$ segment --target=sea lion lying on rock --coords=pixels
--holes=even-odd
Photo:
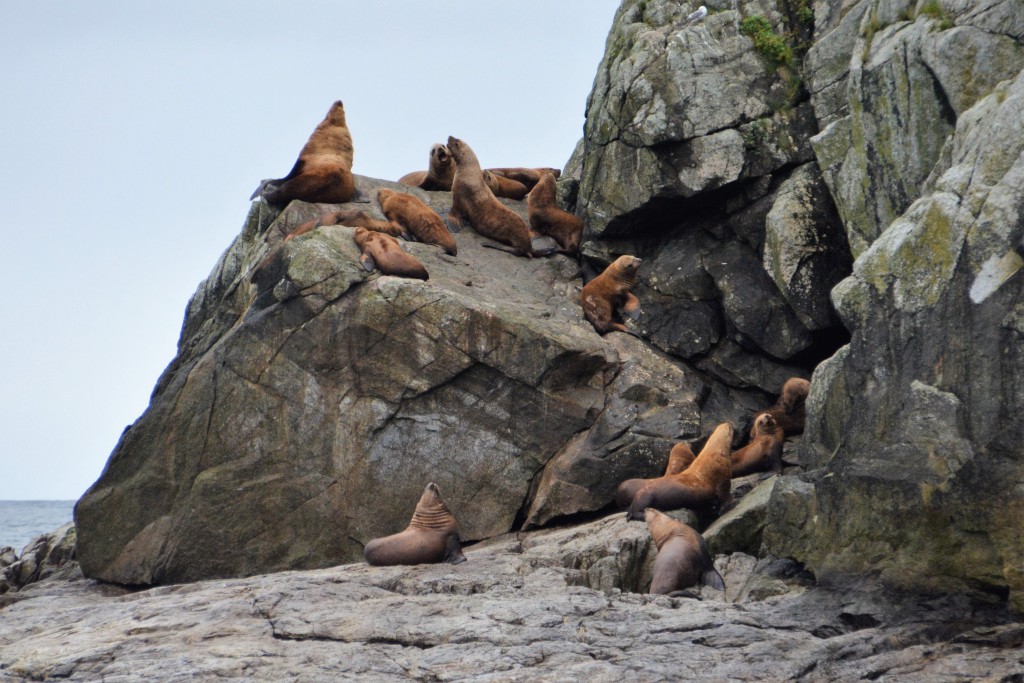
[[[333,104],[324,120],[317,126],[302,149],[296,162],[287,176],[273,180],[263,180],[249,200],[261,196],[272,204],[285,204],[294,199],[315,203],[346,203],[356,195],[355,183],[351,171],[353,160],[353,147],[351,135],[347,127],[343,103],[339,100]]]
[[[442,500],[440,491],[436,484],[429,482],[420,498],[408,527],[400,533],[372,540],[364,546],[364,556],[368,564],[380,566],[391,565],[409,565],[446,562],[456,564],[466,561],[461,549],[457,521]]]
[[[784,384],[780,395],[776,403],[765,411],[755,416],[755,426],[757,417],[765,413],[770,414],[782,429],[786,436],[803,434],[806,419],[805,402],[809,392],[810,384],[808,380],[797,377],[790,377]],[[750,434],[754,437],[754,427],[752,426]]]
[[[770,413],[761,413],[756,418],[751,431],[752,438],[751,442],[742,448],[732,453],[732,477],[739,477],[759,471],[770,470],[780,475],[782,471],[782,452],[784,440],[784,432],[775,419]]]
[[[681,508],[703,511],[718,509],[730,500],[732,471],[731,448],[733,429],[727,422],[718,425],[693,463],[683,471],[677,474],[653,479],[639,489],[634,496],[627,515],[628,520],[644,520],[644,509],[674,510]]]
[[[585,316],[599,334],[603,335],[611,331],[620,331],[639,336],[623,324],[620,312],[631,314],[639,310],[639,300],[631,291],[636,283],[638,269],[642,260],[628,254],[619,257],[600,274],[582,288],[579,300]]]
[[[556,195],[555,175],[545,172],[527,196],[529,222],[532,229],[539,234],[550,236],[556,240],[564,253],[574,255],[578,253],[584,226],[582,219],[558,207]]]
[[[670,451],[668,463],[663,476],[667,477],[684,471],[694,460],[695,456],[690,446],[685,443],[678,443]],[[618,487],[616,493],[616,505],[621,509],[629,507],[637,491],[643,486],[657,478],[634,478],[623,481]]]
[[[402,193],[387,189],[379,189],[377,197],[383,212],[388,219],[402,226],[420,242],[440,246],[450,255],[457,255],[457,248],[455,238],[449,231],[440,216],[430,207],[412,194]]]
[[[395,238],[385,234],[368,230],[364,228],[357,228],[353,236],[354,240],[361,250],[360,262],[366,270],[371,271],[376,268],[386,275],[426,280],[430,278],[426,269],[420,261],[410,254],[406,253]]]
[[[334,225],[343,225],[353,227],[361,227],[365,229],[390,235],[394,237],[402,237],[407,235],[402,226],[390,221],[384,221],[374,218],[367,212],[355,209],[348,209],[325,213],[316,219],[302,223],[292,230],[284,239],[286,241],[308,232],[318,227]]]
[[[714,566],[712,557],[702,536],[691,527],[649,507],[644,514],[647,527],[658,549],[654,562],[652,580],[649,593],[671,595],[698,584],[707,585],[719,590],[725,590],[724,580]]]
[[[542,167],[538,168],[510,167],[512,168],[494,168],[486,169],[491,173],[514,180],[524,185],[527,189],[531,191],[544,175],[549,173],[553,175],[555,179],[559,178],[561,173],[560,169]]]

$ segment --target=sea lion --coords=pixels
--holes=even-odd
[[[544,174],[549,173],[553,175],[556,179],[560,177],[561,171],[560,169],[542,167],[536,168],[513,167],[511,168],[490,168],[486,170],[496,175],[502,176],[516,181],[526,186],[528,190],[532,190],[536,184],[540,181]]]
[[[451,191],[454,177],[455,165],[448,149],[445,145],[437,143],[432,146],[427,171],[416,171],[403,176],[397,181],[401,184],[431,191]],[[510,178],[493,174],[488,171],[483,171],[484,180],[495,196],[519,200],[526,196],[529,190],[525,185]]]
[[[771,415],[782,429],[786,436],[803,434],[806,418],[805,403],[810,387],[810,381],[797,377],[790,377],[784,384],[780,395],[776,403],[765,411],[755,416],[755,422],[760,415],[766,413]],[[754,425],[749,433],[753,439],[754,433]]]
[[[461,549],[457,521],[442,500],[440,491],[436,484],[429,482],[417,504],[411,520],[406,529],[399,533],[369,541],[364,548],[364,556],[368,564],[377,566],[396,565],[409,565],[444,562],[454,564],[466,561]]]
[[[770,470],[778,474],[782,472],[782,451],[784,440],[784,432],[772,415],[768,413],[761,413],[756,418],[751,432],[752,440],[744,447],[732,453],[732,474],[734,478],[765,470]]]
[[[332,105],[326,117],[315,129],[302,149],[294,166],[287,176],[274,180],[264,180],[249,199],[261,196],[272,204],[285,204],[294,199],[315,203],[344,203],[349,201],[357,194],[351,170],[353,161],[353,147],[351,135],[347,127],[343,103],[339,100]]]
[[[527,196],[528,215],[531,228],[537,233],[553,237],[558,243],[564,253],[574,255],[578,252],[584,226],[582,219],[557,206],[555,175],[545,172]]]
[[[579,300],[585,315],[598,333],[603,335],[611,331],[621,331],[638,336],[623,324],[620,315],[620,310],[630,315],[639,309],[639,301],[631,291],[636,283],[636,278],[641,259],[628,255],[624,255],[619,257],[599,275],[582,287]]]
[[[533,257],[531,234],[526,222],[512,210],[500,203],[486,183],[476,155],[466,142],[450,136],[447,145],[456,165],[452,188],[452,207],[449,213],[449,220],[458,225],[465,221],[480,234],[511,246],[521,255]]]
[[[401,184],[431,191],[450,191],[455,170],[454,162],[450,155],[448,148],[442,144],[436,143],[431,148],[427,171],[418,171],[407,174],[397,181]]]
[[[649,593],[671,595],[698,584],[707,585],[718,590],[725,590],[724,580],[714,566],[712,557],[702,536],[693,528],[649,507],[644,515],[648,529],[658,549],[654,562],[652,580]]]
[[[413,195],[383,188],[378,191],[377,198],[383,212],[388,219],[402,226],[420,242],[440,246],[449,254],[454,256],[458,253],[455,239],[448,229],[439,215],[429,206]]]
[[[388,235],[360,227],[356,229],[353,238],[361,251],[360,262],[366,270],[371,271],[376,267],[385,275],[427,280],[429,276],[423,264],[413,256],[402,249],[397,239]]]
[[[685,443],[678,443],[670,451],[668,463],[663,476],[670,476],[683,471],[692,463],[695,457],[690,446]],[[616,491],[616,504],[620,509],[629,507],[637,491],[647,483],[656,478],[634,478],[622,481]]]
[[[342,225],[353,227],[362,227],[372,231],[380,232],[396,237],[402,237],[406,235],[405,229],[400,225],[393,222],[376,219],[366,212],[358,209],[350,209],[325,213],[316,219],[300,224],[285,236],[284,241],[287,241],[321,226]]]
[[[698,456],[686,470],[677,474],[654,479],[639,489],[634,496],[627,515],[628,520],[644,520],[644,510],[649,507],[664,510],[672,510],[684,507],[701,511],[712,510],[727,502],[731,496],[731,477],[732,473],[731,446],[733,427],[728,423],[721,423],[713,432]]]

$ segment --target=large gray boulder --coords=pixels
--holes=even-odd
[[[1024,271],[1005,270],[1009,278],[983,287],[975,284],[984,271],[1003,261],[1024,232],[1024,71],[999,85],[960,116],[927,193],[908,207],[856,260],[853,274],[832,292],[839,313],[852,332],[852,342],[814,372],[802,464],[817,469],[802,487],[776,488],[772,503],[775,530],[765,533],[769,551],[806,562],[820,576],[848,576],[875,571],[892,584],[906,589],[968,592],[1007,600],[1018,610],[1024,609],[1024,549],[1019,532],[1024,522],[1024,449]]]

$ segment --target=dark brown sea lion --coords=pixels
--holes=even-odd
[[[451,191],[454,177],[455,165],[447,147],[441,144],[434,144],[431,149],[428,170],[412,172],[401,177],[398,182],[405,185],[431,191]],[[495,196],[519,200],[526,196],[529,190],[525,185],[510,178],[491,173],[485,170],[483,172],[484,180]]]
[[[683,507],[700,511],[712,510],[728,502],[731,496],[731,483],[732,467],[731,456],[732,426],[726,422],[718,425],[693,463],[681,473],[652,480],[639,489],[634,496],[627,515],[628,520],[644,520],[644,510],[649,507],[661,510],[675,510]]]
[[[274,180],[264,180],[250,198],[261,196],[272,204],[285,204],[294,199],[315,203],[344,203],[349,201],[357,194],[351,170],[353,161],[353,147],[351,135],[347,127],[343,103],[339,100],[333,104],[324,120],[317,126],[302,149],[294,166],[287,176]]]
[[[757,417],[764,413],[770,414],[782,429],[786,436],[803,434],[806,419],[805,402],[809,392],[810,384],[808,380],[797,377],[790,377],[784,384],[778,400],[773,406],[755,416],[755,426]],[[752,425],[750,436],[754,437],[754,429]]]
[[[525,221],[513,211],[499,202],[486,183],[476,155],[466,142],[449,136],[447,146],[457,165],[452,187],[452,207],[449,213],[449,220],[457,225],[466,222],[480,234],[511,246],[521,255],[533,256],[530,230]]]
[[[413,256],[405,252],[401,247],[397,239],[385,234],[368,230],[364,228],[357,228],[353,236],[354,240],[362,252],[359,260],[366,270],[371,271],[376,267],[384,274],[402,277],[427,280],[429,276],[423,264]]]
[[[550,173],[544,173],[539,181],[530,192],[527,199],[530,227],[539,234],[551,236],[557,241],[563,252],[572,255],[578,253],[584,225],[582,219],[558,207],[556,193],[555,176]]]
[[[486,170],[494,174],[506,177],[519,182],[526,186],[528,190],[532,190],[536,184],[540,181],[544,174],[549,173],[553,175],[556,179],[560,177],[561,170],[553,168],[533,168],[513,167],[511,168],[490,168]]]
[[[784,432],[770,413],[761,413],[755,419],[754,425],[751,431],[752,439],[746,446],[732,453],[732,477],[739,477],[756,472],[770,470],[781,475],[782,467],[782,452],[784,440]]]
[[[377,566],[396,565],[409,565],[446,562],[456,564],[466,561],[461,549],[457,521],[442,500],[439,488],[433,483],[429,483],[420,498],[408,527],[400,533],[369,541],[364,548],[364,556],[368,564]]]
[[[690,446],[685,443],[678,443],[670,451],[668,463],[663,476],[670,476],[683,471],[692,463],[695,457]],[[629,507],[637,491],[656,478],[635,478],[622,481],[618,487],[616,493],[616,504],[620,509]]]
[[[670,595],[698,584],[707,585],[719,590],[725,590],[724,580],[714,566],[712,557],[702,536],[691,527],[649,507],[644,517],[650,533],[658,549],[653,566],[653,575],[649,593]]]
[[[635,334],[622,323],[620,311],[630,314],[639,309],[639,301],[631,291],[636,283],[637,272],[642,260],[628,254],[619,257],[599,275],[585,285],[582,289],[579,300],[585,315],[598,333],[603,335],[611,331],[619,331]]]
[[[378,191],[377,198],[383,212],[388,219],[402,226],[420,242],[440,246],[450,255],[457,255],[457,247],[455,239],[448,229],[439,215],[429,206],[413,195],[394,191],[385,188]]]
[[[368,213],[362,210],[353,209],[330,212],[322,215],[316,219],[302,223],[292,230],[284,239],[286,241],[322,226],[339,225],[354,227],[362,227],[372,231],[380,232],[396,237],[401,237],[406,235],[404,228],[400,225],[390,221],[384,221],[374,218]]]

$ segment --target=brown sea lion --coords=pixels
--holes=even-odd
[[[431,147],[427,171],[419,171],[407,174],[397,181],[401,184],[431,191],[450,191],[455,170],[454,162],[450,155],[449,151],[445,145],[437,143]]]
[[[448,229],[439,215],[430,207],[412,194],[402,193],[384,188],[378,191],[377,198],[383,212],[388,219],[402,226],[420,242],[440,246],[450,255],[457,255],[457,247],[455,239]]]
[[[619,312],[633,313],[639,309],[639,301],[631,291],[636,283],[637,272],[642,260],[628,254],[619,257],[599,275],[585,285],[582,289],[579,300],[585,315],[598,333],[603,335],[611,331],[619,331],[636,334],[624,325]]]
[[[733,429],[729,423],[721,423],[713,432],[698,456],[686,470],[677,474],[654,479],[639,489],[634,496],[627,515],[628,520],[644,520],[644,510],[649,507],[664,510],[687,508],[701,511],[712,510],[728,502],[731,496],[731,477],[732,473],[731,448]]]
[[[344,203],[349,201],[357,194],[351,170],[353,161],[353,147],[351,135],[347,127],[343,103],[339,100],[332,105],[326,117],[315,129],[302,149],[294,166],[287,176],[274,180],[264,180],[250,198],[261,196],[272,204],[285,204],[294,199],[315,203]]]
[[[714,566],[713,559],[701,534],[689,526],[649,507],[644,517],[650,533],[658,549],[654,562],[652,580],[649,593],[670,595],[699,584],[707,585],[719,590],[725,590],[724,580]]]
[[[766,413],[772,415],[786,436],[803,434],[806,419],[805,402],[810,389],[810,384],[808,380],[797,377],[790,377],[784,384],[778,400],[773,406],[755,416],[755,422],[760,415]],[[753,439],[754,433],[754,425],[749,433]]]
[[[449,220],[458,225],[465,221],[480,234],[511,246],[521,255],[533,257],[531,236],[529,228],[524,220],[512,210],[500,203],[486,183],[476,155],[466,142],[449,136],[447,146],[456,164],[456,169],[452,187],[452,207],[449,213]]]
[[[447,147],[441,144],[434,144],[431,149],[428,170],[412,172],[401,177],[398,182],[405,185],[431,191],[451,191],[454,177],[455,165]],[[519,200],[526,196],[529,190],[525,185],[510,178],[493,174],[488,171],[483,171],[484,180],[495,196]]]
[[[685,443],[678,443],[670,451],[668,463],[663,476],[670,476],[683,471],[692,463],[695,457],[690,446]],[[616,504],[620,509],[629,507],[637,491],[647,483],[652,481],[656,478],[634,478],[622,481],[616,491]]]
[[[502,176],[517,181],[527,187],[531,191],[546,173],[552,174],[556,179],[560,177],[561,171],[560,169],[542,167],[536,168],[513,167],[511,168],[490,168],[486,170],[496,175]]]
[[[409,565],[446,562],[456,564],[466,561],[461,549],[457,521],[442,500],[440,491],[436,484],[429,482],[418,502],[411,520],[406,529],[399,533],[369,541],[364,548],[364,556],[368,564],[377,566],[396,565]]]
[[[582,219],[558,207],[556,193],[555,176],[550,173],[544,173],[539,181],[530,192],[527,199],[530,227],[539,234],[551,236],[557,241],[563,252],[572,255],[578,253],[584,225]]]
[[[427,280],[429,276],[423,264],[413,256],[402,249],[397,239],[385,234],[368,230],[360,227],[356,229],[353,238],[361,251],[360,262],[366,270],[371,271],[376,267],[384,274],[402,277]]]
[[[287,241],[321,226],[340,225],[355,227],[362,227],[372,231],[380,232],[396,237],[402,237],[406,235],[405,229],[400,225],[390,221],[384,221],[374,218],[367,212],[356,209],[350,209],[325,213],[316,219],[302,223],[292,230],[283,240]]]
[[[744,447],[732,453],[732,474],[734,478],[761,471],[770,470],[778,474],[782,473],[782,452],[784,440],[784,432],[770,413],[761,413],[756,418],[751,432],[752,440]]]

